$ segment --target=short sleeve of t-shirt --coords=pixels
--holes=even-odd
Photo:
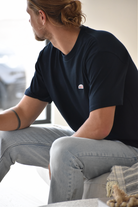
[[[40,99],[38,100],[44,101],[50,103],[52,102],[51,98],[48,92],[45,84],[44,77],[43,78],[40,70],[39,67],[39,61],[37,61],[35,67],[35,73],[33,77],[29,88],[27,90],[26,88],[25,95],[29,96],[33,98]]]
[[[122,62],[122,60],[116,55],[109,52],[99,52],[94,58],[90,58],[87,62],[87,68],[89,83],[89,110],[90,112],[99,108],[101,108],[116,105],[122,105],[123,103],[124,90],[126,73],[127,73],[127,60]]]

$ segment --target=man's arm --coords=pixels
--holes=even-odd
[[[114,106],[110,107],[102,108],[92,111],[89,116],[89,117],[85,122],[72,136],[75,137],[83,137],[92,139],[96,139],[98,140],[103,139],[107,136],[108,136],[112,128],[114,120],[115,110],[116,107]]]
[[[0,130],[3,131],[7,131],[16,130],[19,124],[18,119],[15,113],[16,112],[19,118],[20,118],[21,126],[20,124],[20,129],[25,128],[31,125],[39,115],[45,107],[46,107],[47,103],[27,96],[24,96],[22,100],[20,101],[18,105],[1,113],[0,116]],[[15,111],[15,112],[12,111],[12,109]]]
[[[108,136],[112,128],[114,120],[115,110],[116,107],[114,106],[111,107],[101,108],[91,112],[88,119],[85,122],[72,136],[73,137],[82,137],[92,139],[96,139],[98,140],[103,139],[107,136]],[[50,163],[48,167],[49,171],[49,177],[51,180],[51,176]]]

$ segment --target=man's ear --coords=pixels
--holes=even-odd
[[[47,19],[45,12],[41,10],[39,10],[40,21],[42,22],[42,25],[44,25]]]

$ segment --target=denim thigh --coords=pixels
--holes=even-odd
[[[49,153],[51,146],[54,141],[60,137],[73,135],[73,131],[65,127],[63,128],[59,126],[54,126],[46,123],[45,127],[38,127],[32,126],[25,129],[23,129],[15,131],[3,132],[5,131],[0,131],[0,182],[9,170],[11,165],[15,163],[16,162],[23,164],[29,165],[40,166],[46,168],[48,167],[49,161]]]
[[[57,154],[55,155],[56,159],[59,159],[58,155],[63,158],[68,157],[64,155],[68,153],[69,151],[70,157],[66,159],[78,160],[77,159],[81,162],[81,170],[84,176],[88,179],[90,179],[98,176],[104,173],[109,172],[112,167],[112,166],[117,165],[127,166],[131,166],[135,163],[138,162],[138,149],[134,148],[135,147],[128,146],[123,143],[119,141],[113,141],[102,139],[104,140],[94,140],[85,138],[69,137],[62,137],[55,141],[52,146],[51,153],[51,157],[55,153]]]

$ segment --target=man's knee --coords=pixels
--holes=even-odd
[[[67,150],[69,150],[70,137],[64,137],[60,138],[54,141],[51,147],[50,154],[52,156],[57,156],[55,157],[60,156],[62,157]]]
[[[58,139],[52,144],[52,146],[50,152],[50,160],[51,168],[55,170],[56,171],[60,169],[65,169],[70,166],[74,168],[79,168],[79,169],[83,167],[82,164],[75,154],[75,139],[72,137],[63,137]]]
[[[56,166],[54,167],[59,166],[61,167],[61,165],[63,165],[65,161],[67,163],[68,158],[69,160],[70,155],[69,150],[70,137],[63,137],[61,138],[60,138],[53,142],[52,146],[50,150],[50,161],[51,165]]]

